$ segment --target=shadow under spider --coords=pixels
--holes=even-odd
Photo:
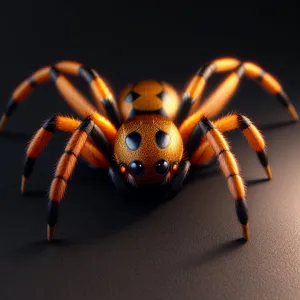
[[[238,238],[221,244],[207,251],[206,251],[198,256],[194,257],[186,262],[183,262],[184,266],[183,267],[188,269],[208,265],[213,261],[229,255],[237,250],[242,248],[243,246],[247,244],[247,240],[246,242],[243,238]]]
[[[26,133],[18,132],[8,131],[4,130],[6,131],[1,131],[0,134],[1,138],[5,137],[4,138],[20,140],[28,142],[32,137],[32,135]]]
[[[99,242],[99,238],[113,235],[144,218],[159,207],[174,199],[177,195],[170,197],[166,197],[165,193],[159,189],[134,190],[134,192],[124,197],[117,193],[109,177],[107,170],[102,170],[90,168],[86,163],[81,162],[76,166],[75,175],[69,183],[67,195],[68,201],[72,202],[71,206],[63,201],[60,209],[61,213],[58,231],[60,231],[61,226],[65,226],[63,236],[57,231],[57,237],[62,239],[58,242],[53,243],[54,246],[67,246],[79,244],[83,245],[93,243]],[[186,185],[191,181],[210,177],[221,173],[215,159],[208,164],[201,167],[192,168],[185,184]],[[47,198],[47,191],[29,191],[26,194],[27,197],[36,197]],[[247,185],[253,185],[267,181],[267,179],[255,179],[247,181]],[[67,225],[62,224],[61,218],[66,218],[70,220]],[[41,244],[37,243],[41,249],[49,243]],[[35,245],[32,245],[29,250],[34,251]],[[37,236],[37,241],[41,238]],[[70,235],[67,234],[70,229]]]
[[[294,120],[290,120],[288,121],[283,121],[270,124],[267,124],[259,126],[259,129],[262,131],[269,131],[277,129],[284,127],[290,126],[298,123]]]

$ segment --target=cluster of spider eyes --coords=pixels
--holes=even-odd
[[[142,141],[142,137],[139,133],[135,131],[126,136],[125,141],[126,145],[129,149],[133,151],[137,150],[140,146]],[[160,149],[164,149],[168,147],[170,143],[171,139],[169,135],[165,132],[161,130],[158,130],[155,136],[155,140],[156,144]],[[141,176],[144,172],[144,167],[142,163],[137,160],[133,160],[128,166],[128,171],[134,176]],[[154,168],[155,172],[159,175],[165,175],[170,168],[170,162],[164,159],[160,159],[155,165]],[[120,169],[121,173],[127,172],[127,166],[123,164],[120,164]],[[172,165],[172,171],[176,172],[178,168],[178,162],[174,162]]]
[[[144,168],[143,164],[139,161],[138,160],[134,160],[129,164],[128,169],[129,173],[134,176],[141,176],[144,172]],[[164,175],[167,173],[170,168],[170,164],[167,160],[163,159],[161,159],[155,164],[154,168],[155,172],[159,175]],[[179,166],[178,162],[173,162],[172,165],[172,171],[175,172],[178,170],[178,166]],[[127,168],[125,164],[120,164],[120,169],[121,173],[123,173],[127,172]]]

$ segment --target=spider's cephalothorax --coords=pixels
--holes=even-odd
[[[133,84],[128,84],[123,90],[120,95],[119,104],[121,114],[124,119],[129,119],[137,115],[146,114],[158,114],[167,117],[172,120],[174,119],[176,113],[180,103],[180,99],[175,89],[169,84],[165,82],[160,82],[153,80],[143,80]]]
[[[35,72],[16,88],[0,121],[0,130],[18,105],[36,85],[52,80],[63,97],[82,119],[80,120],[56,114],[47,120],[34,136],[28,147],[22,180],[21,189],[24,194],[28,178],[32,173],[35,161],[57,130],[73,133],[58,163],[49,194],[47,239],[52,241],[58,217],[59,204],[63,197],[69,180],[79,156],[95,167],[108,169],[113,182],[119,190],[125,191],[132,187],[134,191],[141,187],[163,186],[171,196],[179,191],[188,173],[190,166],[202,166],[216,158],[227,181],[229,190],[234,200],[237,217],[242,227],[244,239],[249,239],[248,217],[244,183],[240,174],[238,164],[223,134],[229,131],[240,129],[242,133],[256,153],[269,179],[272,175],[267,156],[264,138],[250,119],[241,114],[232,114],[215,119],[236,91],[243,76],[256,80],[271,94],[276,96],[296,121],[300,118],[278,80],[254,63],[240,61],[234,58],[219,58],[200,68],[187,86],[180,101],[175,89],[166,83],[152,80],[144,80],[127,86],[122,92],[118,104],[114,99],[113,94],[109,87],[95,70],[86,68],[80,63],[69,61],[63,61],[51,66],[47,66]],[[62,73],[81,76],[90,86],[94,96],[97,108],[90,103],[70,82]],[[231,72],[222,83],[201,103],[203,91],[209,79],[214,73]]]
[[[172,121],[162,116],[153,114],[148,114],[137,116],[124,122],[120,128],[116,136],[114,148],[114,155],[120,170],[128,180],[139,185],[144,184],[155,184],[170,180],[177,171],[183,154],[183,144],[181,136],[177,128]]]

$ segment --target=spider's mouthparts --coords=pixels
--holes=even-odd
[[[135,180],[134,181],[134,177],[130,174],[128,174],[127,179],[128,183],[132,185],[132,186],[137,188],[138,186]]]

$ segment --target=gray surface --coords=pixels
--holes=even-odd
[[[251,83],[246,83],[227,111],[239,104],[240,111],[248,115],[263,128],[268,145],[269,155],[274,177],[271,182],[259,182],[266,177],[253,152],[239,133],[229,134],[233,150],[239,159],[244,177],[248,184],[251,238],[247,244],[240,243],[241,231],[235,215],[234,205],[221,174],[214,172],[215,168],[192,173],[183,191],[172,201],[156,206],[140,198],[140,203],[128,203],[117,197],[106,174],[100,174],[80,163],[69,185],[66,198],[62,205],[57,235],[61,240],[50,246],[45,242],[46,198],[40,193],[31,193],[30,197],[21,197],[19,189],[24,149],[28,138],[20,133],[29,131],[18,127],[27,117],[19,111],[8,124],[6,133],[1,135],[1,168],[3,172],[0,189],[1,194],[0,211],[2,242],[0,252],[1,272],[0,295],[3,300],[20,298],[24,294],[29,299],[123,299],[266,299],[299,299],[299,239],[300,217],[299,201],[300,187],[299,154],[300,144],[299,137],[300,124],[288,124],[290,119],[286,111]],[[28,187],[32,191],[46,190],[50,182],[55,161],[62,150],[65,136],[60,136],[48,148],[37,163],[34,175]],[[47,107],[38,104],[42,115],[46,113]],[[29,110],[29,104],[23,106],[25,112]],[[65,105],[57,100],[63,110]],[[295,99],[298,93],[291,93]]]

